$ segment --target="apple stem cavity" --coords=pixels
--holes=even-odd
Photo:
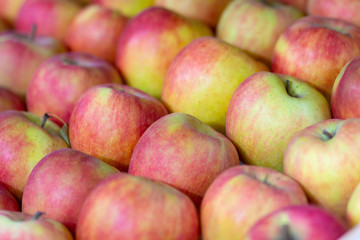
[[[64,63],[65,63],[69,65],[78,65],[78,63],[74,60],[69,58],[65,58],[63,59]]]
[[[288,95],[295,98],[299,98],[299,96],[294,93],[291,88],[291,84],[290,80],[286,79],[285,82],[285,88]]]
[[[32,41],[34,41],[36,37],[37,31],[37,25],[35,24],[33,24],[32,27],[29,39]]]
[[[334,136],[334,135],[325,129],[321,132],[326,136],[326,140],[329,140],[333,138]]]
[[[281,227],[280,237],[277,239],[282,240],[295,240],[297,239],[292,233],[290,229],[290,226],[287,224],[283,225]]]
[[[41,216],[45,214],[45,212],[38,211],[33,215],[32,220],[38,220]]]

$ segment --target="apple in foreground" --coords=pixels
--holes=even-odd
[[[152,6],[154,2],[154,0],[92,0],[93,3],[99,4],[108,8],[113,9],[129,17],[133,17],[141,12],[146,9]]]
[[[359,224],[360,224],[360,183],[359,183],[351,195],[349,200],[347,204],[346,213],[346,217],[348,221],[349,224],[353,227]]]
[[[0,185],[0,210],[19,211],[19,205],[17,201],[13,195],[1,184]]]
[[[25,109],[25,103],[21,97],[14,93],[10,90],[6,88],[2,87],[0,87],[0,112],[8,110],[15,110],[24,111]]]
[[[200,215],[201,213],[201,226],[203,239],[210,240],[220,239],[224,240],[243,239],[250,228],[260,219],[271,212],[286,206],[297,205],[307,205],[307,200],[305,195],[298,182],[283,174],[271,169],[255,166],[243,165],[241,166],[233,167],[226,170],[215,179],[207,191],[201,204]]]
[[[360,119],[349,119],[345,120],[335,119],[329,119],[310,126],[297,133],[291,140],[286,150],[284,158],[284,173],[288,175],[300,183],[308,197],[310,201],[326,209],[336,216],[345,219],[347,204],[353,192],[360,181],[360,147]]]
[[[72,236],[68,229],[60,223],[54,220],[41,217],[45,213],[38,212],[34,215],[30,215],[19,212],[12,211],[0,210],[0,239],[13,240],[50,240],[73,240]]]
[[[308,240],[338,240],[347,230],[341,222],[329,213],[321,208],[316,206],[309,206],[295,206],[285,207],[275,211],[266,216],[261,219],[250,229],[245,238],[245,240],[265,240],[284,239],[291,240],[289,239]]]
[[[294,77],[268,72],[258,72],[247,78],[236,90],[232,97],[228,110],[226,120],[226,134],[235,144],[244,161],[249,164],[268,167],[283,172],[283,159],[286,148],[293,135],[304,128],[318,122],[331,118],[330,108],[328,103],[322,94],[309,84]]]
[[[103,239],[110,240],[120,239],[125,240],[132,240],[145,239],[149,240],[172,239],[197,240],[199,236],[199,222],[196,208],[190,199],[184,194],[174,188],[162,183],[153,181],[149,179],[134,176],[124,173],[119,173],[111,176],[99,183],[86,199],[81,209],[76,231],[76,240],[83,240]]]
[[[141,137],[133,152],[130,163],[129,170],[130,174],[157,180],[168,184],[178,189],[186,194],[194,201],[196,205],[200,205],[201,200],[205,192],[216,176],[226,169],[240,164],[239,159],[235,146],[227,138],[193,116],[183,113],[174,113],[163,117],[150,126]]]

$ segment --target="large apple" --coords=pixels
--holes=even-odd
[[[346,228],[339,220],[323,209],[317,206],[290,206],[279,209],[273,212],[259,220],[249,231],[244,240],[265,240],[284,239],[291,240],[289,239],[314,240],[337,240],[346,232]]]
[[[0,87],[0,112],[8,110],[18,110],[22,111],[25,110],[25,103],[21,97],[14,93],[10,90],[6,88],[2,87]]]
[[[0,164],[1,168],[0,175],[0,183],[4,185],[10,192],[16,196],[17,200],[21,199],[28,176],[37,163],[46,155],[58,149],[69,147],[66,142],[60,135],[60,128],[54,123],[50,121],[42,121],[42,118],[33,114],[26,112],[11,110],[0,112]]]
[[[98,5],[89,5],[79,12],[71,24],[66,35],[65,41],[72,51],[88,53],[108,61],[115,64],[117,44],[121,34],[128,20],[127,18],[117,11]]]
[[[153,5],[154,1],[155,0],[92,0],[92,2],[118,11],[124,14],[129,17],[132,17],[138,14],[147,8],[151,7]]]
[[[335,119],[330,119],[318,123],[304,129],[296,134],[291,140],[286,150],[284,158],[284,172],[291,177],[298,181],[302,186],[310,201],[328,210],[335,215],[345,219],[346,209],[348,201],[351,195],[360,181],[360,147],[360,119],[349,119],[345,120]]]
[[[294,134],[306,127],[323,120],[331,118],[330,107],[323,95],[307,83],[296,78],[289,76],[267,72],[259,72],[247,78],[236,90],[232,97],[228,110],[226,120],[226,135],[234,142],[245,162],[250,164],[272,168],[279,171],[283,171],[283,158],[285,150],[290,140]]]
[[[259,71],[268,69],[265,65],[255,60],[239,49],[216,38],[210,37],[204,37],[196,40],[187,45],[173,60],[169,68],[165,79],[161,98],[164,103],[171,112],[183,112],[192,115],[220,132],[224,133],[225,129],[226,113],[232,96],[236,89],[243,80],[249,76]]]
[[[208,240],[219,239],[226,240],[243,239],[250,228],[254,224],[260,219],[271,212],[286,206],[307,204],[306,196],[298,183],[289,177],[272,169],[254,166],[243,165],[228,169],[218,176],[213,182],[207,191],[202,202],[200,211],[201,215],[201,226],[203,239]]]
[[[204,24],[184,17],[164,8],[153,7],[144,11],[132,19],[125,28],[119,40],[116,64],[125,78],[128,85],[139,89],[159,99],[161,95],[162,87],[166,73],[171,61],[182,48],[195,39],[199,37],[212,35],[210,28]]]
[[[73,240],[72,235],[66,227],[60,223],[54,220],[45,218],[46,217],[41,216],[47,213],[38,212],[34,215],[30,215],[19,212],[12,211],[0,210],[0,239],[7,240],[50,240]]]
[[[105,84],[90,88],[87,92],[84,93],[75,106],[72,113],[69,124],[69,135],[72,148],[79,150],[102,160],[115,167],[123,171],[127,170],[133,150],[143,132],[154,122],[161,117],[167,114],[167,110],[161,102],[149,95],[131,87],[119,84]]]
[[[349,61],[360,54],[360,28],[348,22],[339,19],[335,19],[316,16],[308,16],[298,20],[285,31],[279,38],[275,46],[272,64],[272,69],[274,72],[293,76],[309,82],[321,91],[329,101],[330,99],[331,91],[335,80],[342,67]]]
[[[16,19],[18,13],[22,5],[26,0],[0,0],[0,18],[1,18],[5,19],[7,23],[13,25]]]
[[[48,59],[38,67],[29,84],[26,99],[27,107],[29,111],[41,116],[46,112],[50,112],[57,115],[67,123],[69,122],[71,113],[75,105],[83,93],[90,88],[97,85],[108,83],[121,83],[122,81],[117,69],[109,63],[97,57],[83,53],[75,53],[70,52],[61,54]]]
[[[353,227],[359,224],[360,224],[360,183],[359,183],[351,195],[347,204],[346,213],[346,217],[350,225]]]
[[[255,57],[270,63],[272,59],[274,49],[276,42],[281,34],[292,24],[297,20],[304,16],[302,12],[294,7],[262,0],[235,0],[228,5],[221,16],[219,23],[217,26],[217,37],[248,52]]]
[[[129,171],[130,174],[141,176],[161,181],[171,185],[189,195],[196,205],[200,205],[201,200],[205,192],[216,176],[226,169],[233,166],[239,165],[239,158],[235,146],[224,136],[194,117],[184,113],[174,113],[163,117],[151,125],[141,137],[135,148],[130,162]]]
[[[13,195],[1,184],[0,185],[0,210],[19,211],[19,205],[17,201]]]

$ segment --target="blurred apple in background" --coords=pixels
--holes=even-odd
[[[337,240],[345,233],[347,229],[339,220],[323,209],[316,206],[291,206],[282,208],[273,212],[261,219],[250,229],[245,238],[245,240],[265,240],[284,239],[291,240],[289,239],[304,240]]]
[[[144,178],[132,176],[124,173],[119,173],[109,177],[98,184],[85,201],[81,209],[76,235],[76,240],[100,240],[104,239],[109,240],[117,239],[128,240],[132,240],[145,239],[149,240],[172,239],[198,240],[199,234],[199,222],[197,212],[195,207],[191,200],[184,194],[177,190],[165,184],[157,182]]]
[[[171,112],[183,112],[192,115],[221,133],[225,133],[225,122],[226,114],[231,97],[241,82],[249,76],[259,71],[268,69],[264,64],[256,61],[241,50],[214,37],[204,37],[196,40],[187,45],[172,61],[165,78],[161,99]]]
[[[16,17],[15,29],[20,32],[25,33],[30,32],[34,23],[38,28],[38,34],[41,36],[50,36],[55,38],[61,41],[63,41],[70,25],[72,21],[81,9],[81,6],[77,2],[70,0],[29,0],[24,3],[19,11],[17,18]]]
[[[111,63],[115,63],[117,45],[121,34],[128,20],[128,19],[118,12],[99,5],[89,5],[83,9],[78,13],[68,29],[65,41],[72,51],[88,53],[106,60]]]
[[[50,240],[73,240],[72,236],[68,229],[60,223],[52,219],[48,219],[42,216],[44,213],[39,212],[34,215],[30,215],[20,212],[0,210],[0,239],[13,240]]]
[[[154,1],[155,0],[92,0],[92,2],[115,10],[120,12],[120,13],[125,15],[129,17],[132,17],[138,14],[147,8],[151,7],[153,5]]]
[[[69,147],[60,135],[60,128],[54,123],[50,121],[46,121],[42,127],[42,118],[33,114],[26,112],[11,110],[0,112],[0,166],[2,166],[0,173],[0,183],[4,185],[10,192],[16,196],[17,200],[21,200],[26,181],[30,173],[37,163],[46,155],[58,149]]]
[[[349,224],[353,227],[360,224],[360,185],[359,183],[351,195],[347,205],[346,213],[346,217],[348,221]]]
[[[1,184],[0,185],[0,210],[18,211],[20,210],[19,205],[17,201],[13,195]]]
[[[184,17],[164,8],[153,7],[144,11],[131,20],[125,28],[119,40],[116,64],[123,75],[127,84],[160,99],[163,83],[166,73],[171,61],[182,48],[189,43],[199,37],[212,35],[210,28],[204,24]]]
[[[276,42],[279,37],[290,25],[303,16],[301,11],[294,7],[277,3],[272,3],[271,1],[257,0],[233,0],[226,8],[221,16],[219,23],[217,26],[217,37],[222,40],[236,46],[257,58],[265,61],[271,63],[273,53]]]
[[[302,186],[310,201],[326,209],[340,218],[345,219],[347,203],[351,195],[360,181],[360,147],[360,119],[349,119],[345,120],[333,119],[329,119],[313,125],[297,133],[291,140],[286,150],[284,158],[284,173],[298,181]]]
[[[358,56],[353,59],[349,62],[342,68],[335,81],[332,89],[331,96],[331,107],[333,118],[345,119],[350,118],[360,118],[360,103],[359,99],[360,91],[360,57]]]
[[[28,0],[0,0],[0,18],[3,18],[8,24],[13,25],[15,21],[19,11],[24,2]]]
[[[174,113],[163,117],[150,126],[141,137],[135,148],[130,162],[129,173],[134,175],[141,176],[161,181],[175,187],[189,196],[194,201],[196,205],[200,205],[201,200],[205,192],[216,176],[226,169],[240,164],[239,159],[235,146],[224,136],[194,117],[190,115],[182,113]]]
[[[24,111],[25,109],[25,103],[22,98],[17,95],[8,89],[1,87],[0,88],[0,112],[8,110],[17,110]]]
[[[306,12],[306,8],[308,0],[271,0],[269,1],[282,3],[284,4],[293,6],[299,9],[303,12],[305,13]]]
[[[210,1],[198,0],[155,0],[155,5],[158,6],[163,7],[178,13],[184,16],[201,21],[215,28],[221,15],[221,14],[227,5],[232,0],[214,0]]]
[[[55,114],[67,123],[69,122],[71,113],[75,105],[83,93],[90,88],[97,85],[108,83],[122,83],[121,78],[116,68],[106,61],[91,55],[82,53],[75,53],[70,52],[61,54],[48,59],[40,65],[30,81],[26,97],[27,110],[41,116],[48,111]]]
[[[323,120],[332,118],[329,105],[324,96],[313,87],[307,83],[299,79],[289,76],[267,72],[259,72],[248,77],[236,90],[231,99],[226,118],[226,134],[235,144],[244,161],[249,164],[268,167],[283,172],[283,159],[286,147],[294,134],[306,127]]]
[[[102,160],[122,171],[127,171],[132,152],[140,137],[151,124],[161,117],[167,114],[167,110],[161,102],[147,94],[128,86],[119,84],[105,84],[90,88],[87,92],[84,93],[75,106],[70,119],[69,126],[69,135],[72,148],[86,153]]]
[[[215,179],[207,191],[202,202],[200,211],[201,215],[201,222],[202,236],[204,240],[220,239],[224,240],[243,239],[250,228],[260,219],[271,212],[286,206],[307,204],[306,196],[298,183],[289,177],[271,169],[261,167],[242,165],[243,166],[233,167],[226,170]]]
[[[298,20],[285,31],[278,40],[275,47],[272,68],[274,72],[293,76],[309,82],[324,94],[326,98],[330,101],[331,91],[335,80],[342,67],[349,61],[360,54],[360,28],[352,24],[342,20],[315,16],[308,16]]]

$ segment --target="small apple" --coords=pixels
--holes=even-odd
[[[359,224],[360,224],[360,185],[359,183],[351,195],[347,204],[346,215],[346,217],[350,225],[353,227]]]
[[[92,0],[92,2],[115,10],[129,17],[133,17],[141,12],[146,9],[152,6],[154,2],[154,0]]]
[[[0,112],[8,110],[17,110],[24,111],[25,109],[25,103],[22,98],[14,93],[10,90],[6,88],[0,87]]]
[[[13,195],[1,184],[0,185],[0,210],[19,211],[19,205],[17,201]]]

